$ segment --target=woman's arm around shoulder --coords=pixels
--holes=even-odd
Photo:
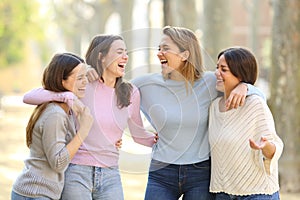
[[[78,98],[73,94],[74,93],[68,91],[64,92],[58,93],[43,89],[44,88],[35,88],[37,89],[32,89],[32,90],[24,94],[23,101],[24,103],[34,105],[39,105],[46,102],[54,101],[63,102],[67,103],[70,107],[72,107],[74,99]]]

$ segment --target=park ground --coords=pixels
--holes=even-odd
[[[9,200],[10,198],[11,187],[16,177],[21,171],[23,167],[23,160],[28,156],[28,150],[25,143],[25,128],[33,108],[32,106],[26,106],[21,103],[19,98],[17,104],[18,105],[11,105],[12,101],[7,102],[8,105],[2,105],[0,108],[0,153],[0,200]],[[121,150],[120,163],[120,168],[124,191],[125,200],[143,200],[145,189],[147,181],[147,170],[150,158],[150,149],[135,144],[125,135],[123,139],[123,145]],[[281,200],[300,200],[300,194],[281,193]]]

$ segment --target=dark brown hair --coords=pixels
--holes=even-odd
[[[102,57],[106,56],[110,49],[113,42],[117,40],[123,40],[122,36],[116,35],[96,35],[92,40],[90,44],[86,53],[86,60],[87,64],[94,68],[98,73],[103,82],[104,81],[102,77],[104,69],[102,65],[101,58],[99,57],[99,53],[101,53],[101,57]],[[118,77],[116,80],[115,87],[115,91],[117,98],[117,104],[119,108],[121,108],[129,106],[131,102],[130,101],[132,89],[132,85],[130,83],[123,81],[123,77]]]
[[[68,90],[64,88],[62,84],[62,80],[67,80],[68,78],[71,74],[72,70],[76,67],[81,63],[84,63],[84,60],[78,56],[70,53],[64,53],[62,54],[55,54],[53,58],[51,60],[49,64],[45,69],[43,75],[43,79],[42,84],[44,88],[44,89],[49,90],[55,92],[61,92],[66,91]],[[50,102],[48,102],[37,106],[34,110],[29,120],[28,124],[26,128],[26,143],[29,148],[32,142],[32,134],[35,124],[49,103]]]
[[[245,48],[241,47],[230,47],[220,52],[218,56],[218,60],[223,54],[224,56],[227,64],[230,70],[233,75],[240,79],[240,81],[254,85],[257,79],[258,73],[258,69],[257,62],[255,58],[255,57],[251,51]]]

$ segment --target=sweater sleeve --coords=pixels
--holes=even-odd
[[[256,106],[257,104],[257,109],[252,109],[257,111],[256,122],[256,132],[258,137],[256,137],[258,141],[262,135],[263,136],[267,138],[269,142],[271,142],[275,145],[276,149],[274,155],[272,159],[267,159],[263,157],[262,151],[258,151],[259,163],[263,164],[263,165],[265,169],[268,174],[272,174],[272,173],[277,165],[278,165],[278,161],[282,153],[283,149],[283,143],[282,141],[277,134],[275,128],[274,120],[271,112],[265,101],[257,97],[257,101],[255,101]]]
[[[271,125],[269,126],[273,127],[273,131],[267,132],[262,134],[267,138],[267,139],[275,145],[276,149],[273,157],[271,160],[267,159],[264,160],[265,166],[270,172],[271,174],[274,170],[274,169],[278,162],[279,158],[280,158],[283,151],[283,143],[279,136],[277,134],[275,128],[274,120],[271,112],[269,108],[265,102],[262,102],[264,108],[266,119],[269,120],[269,121]]]
[[[247,96],[253,95],[257,95],[261,97],[262,99],[266,100],[266,97],[264,93],[258,88],[253,85],[249,84],[247,84],[248,89]]]
[[[152,147],[154,143],[154,137],[155,137],[154,133],[145,130],[142,120],[140,112],[140,94],[137,88],[135,87],[134,87],[131,99],[131,104],[129,107],[130,116],[128,121],[128,125],[129,129],[134,141],[137,143],[150,147]]]
[[[54,170],[58,172],[64,171],[67,168],[70,161],[70,157],[68,151],[66,147],[67,143],[66,139],[66,135],[68,131],[67,129],[66,116],[63,116],[63,114],[58,112],[57,112],[50,114],[43,124],[42,131],[43,135],[42,137],[42,141],[45,153],[50,166]]]
[[[275,167],[276,166],[281,155],[283,150],[283,146],[284,146],[282,141],[278,136],[277,134],[274,134],[272,139],[270,139],[270,143],[271,141],[275,146],[276,148],[275,153],[272,159],[271,160],[267,159],[264,160],[265,168],[266,166],[267,172],[273,173],[272,172],[274,171]]]
[[[24,103],[34,105],[39,105],[46,102],[54,101],[63,102],[67,103],[70,107],[72,107],[74,99],[77,98],[72,92],[64,92],[58,93],[43,89],[44,88],[36,88],[24,94],[23,101]]]

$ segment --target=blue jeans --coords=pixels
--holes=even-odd
[[[70,164],[68,168],[65,173],[65,185],[62,194],[62,200],[108,200],[124,200],[122,185],[119,171],[118,167],[113,167],[105,168],[89,166],[78,165],[74,164]]]
[[[249,195],[245,196],[231,195],[224,193],[217,193],[216,196],[216,200],[278,200],[280,199],[279,194],[279,192],[275,192],[275,193],[271,195],[257,194]]]
[[[205,161],[193,164],[183,165],[168,164],[164,163],[154,160],[151,161],[151,162],[146,191],[145,200],[178,200],[182,194],[184,200],[205,200],[214,199],[214,195],[209,193],[210,175],[210,160]]]
[[[51,200],[50,198],[44,197],[38,197],[32,198],[34,197],[28,197],[21,195],[18,194],[13,191],[11,193],[11,200]]]

